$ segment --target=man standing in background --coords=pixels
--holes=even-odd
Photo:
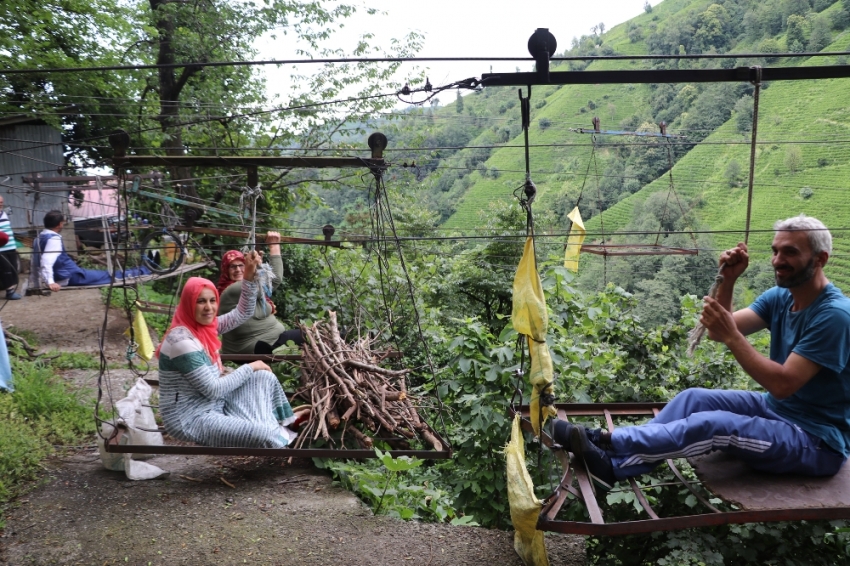
[[[4,197],[0,195],[0,231],[8,237],[8,241],[4,245],[0,246],[0,290],[5,289],[6,293],[5,296],[6,300],[17,300],[21,299],[21,295],[16,292],[18,284],[18,269],[19,261],[18,254],[16,250],[16,243],[8,215],[4,208]]]

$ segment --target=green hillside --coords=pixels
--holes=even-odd
[[[673,175],[676,191],[695,218],[690,224],[715,231],[732,231],[714,236],[714,248],[726,247],[742,239],[746,208],[746,175],[749,164],[749,127],[741,127],[739,114],[751,108],[750,85],[573,85],[533,88],[530,144],[539,145],[531,150],[531,176],[538,188],[537,210],[552,209],[562,220],[581,194],[581,209],[591,232],[619,230],[634,222],[633,213],[651,194],[669,188],[665,149],[634,149],[636,137],[599,136],[595,161],[591,159],[591,139],[570,129],[591,127],[591,117],[600,116],[603,129],[652,128],[659,119],[667,119],[673,133],[682,133],[694,146],[677,145]],[[756,260],[768,258],[773,221],[803,212],[823,219],[828,226],[845,227],[850,216],[850,205],[842,195],[850,169],[850,113],[846,80],[778,82],[762,88],[752,225],[751,244]],[[695,37],[705,33],[708,15],[727,11],[727,50],[739,52],[803,51],[801,41],[832,52],[850,49],[846,7],[839,2],[763,2],[722,2],[667,0],[648,12],[593,39],[597,53],[641,54],[668,50],[689,31]],[[524,178],[524,150],[520,147],[505,147],[494,150],[480,169],[469,175],[468,188],[456,201],[455,210],[442,227],[462,230],[480,225],[482,214],[494,200],[508,201]],[[843,231],[835,231],[835,253],[826,274],[850,291],[850,242]],[[833,58],[780,61],[764,60],[683,61],[680,66],[828,64],[847,63]],[[593,70],[649,66],[642,62],[595,62],[587,68]],[[651,167],[635,172],[640,160],[655,161],[653,178],[645,178]],[[730,180],[730,164],[734,160],[741,174]],[[522,135],[517,135],[506,145],[522,146]],[[571,53],[581,53],[582,45],[574,44]],[[703,125],[713,120],[712,134]]]
[[[591,136],[573,133],[569,129],[592,128],[591,118],[599,115],[604,129],[619,129],[620,122],[634,115],[648,114],[649,85],[568,85],[556,89],[552,87],[536,87],[532,90],[530,144],[574,144],[567,147],[533,148],[531,156],[532,178],[537,186],[541,206],[558,209],[571,208],[585,183],[584,198],[594,198],[594,179],[589,179],[584,183],[591,151]],[[460,229],[478,225],[481,214],[494,199],[510,199],[515,188],[524,181],[524,149],[514,147],[496,150],[485,165],[506,172],[496,180],[473,174],[473,183],[457,205],[455,213],[444,223],[443,227]],[[633,42],[628,37],[629,25],[644,28],[683,12],[705,9],[711,1],[667,0],[655,7],[653,11],[616,26],[604,34],[604,44],[619,54],[639,55],[650,52],[644,40]],[[643,68],[645,63],[637,61],[599,61],[589,65],[588,70]],[[607,151],[597,152],[596,166],[601,172],[614,157]],[[523,145],[523,135],[517,135],[509,145]],[[553,65],[553,70],[570,70],[569,64]],[[550,122],[550,127],[541,128],[541,120]],[[511,89],[511,95],[516,98],[516,89]],[[538,107],[542,99],[546,106]]]
[[[759,117],[759,136],[754,182],[751,229],[755,231],[749,238],[755,260],[768,258],[772,226],[775,220],[802,213],[821,218],[829,227],[844,228],[850,219],[850,201],[846,193],[850,178],[850,148],[845,141],[850,138],[850,98],[846,80],[776,82],[761,94]],[[736,187],[731,187],[723,175],[731,159],[738,161],[746,173],[749,161],[749,144],[723,145],[727,141],[746,142],[747,138],[735,131],[734,120],[730,120],[679,161],[673,170],[677,193],[697,204],[696,215],[701,223],[717,231],[730,231],[714,236],[717,247],[728,247],[742,239],[745,225],[747,189],[745,179]],[[607,231],[621,229],[630,221],[635,205],[656,191],[668,189],[667,177],[659,179],[614,206],[601,216]],[[850,242],[846,231],[834,230],[834,254],[826,270],[828,276],[844,289],[850,290]],[[831,51],[843,51],[850,48],[850,34],[844,34],[827,49]],[[788,154],[798,151],[802,158],[795,171],[789,169]],[[588,230],[599,230],[599,219],[588,221]],[[821,59],[807,64],[828,64],[829,59]]]

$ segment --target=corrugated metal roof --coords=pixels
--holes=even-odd
[[[50,210],[58,209],[68,213],[68,192],[48,193],[41,193],[34,191],[33,186],[23,183],[23,177],[38,174],[45,178],[44,187],[56,187],[62,184],[47,182],[48,178],[62,174],[64,164],[63,147],[60,132],[50,126],[33,122],[0,127],[0,192],[5,198],[5,209],[9,216],[14,230],[19,231],[37,230],[41,228],[44,214]]]

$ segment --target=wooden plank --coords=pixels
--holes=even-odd
[[[725,500],[741,507],[746,510],[777,510],[789,508],[814,508],[821,509],[839,507],[850,507],[850,466],[845,465],[834,477],[814,477],[791,474],[772,474],[755,470],[742,461],[720,451],[689,459],[706,488]]]

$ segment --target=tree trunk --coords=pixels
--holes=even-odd
[[[200,67],[189,65],[183,68],[178,78],[176,67],[158,68],[160,115],[156,118],[160,123],[162,132],[168,134],[168,139],[164,141],[163,146],[167,156],[181,156],[185,154],[182,138],[182,127],[179,116],[180,96],[183,88],[189,79],[200,71]],[[173,45],[175,24],[170,14],[158,12],[159,8],[171,4],[174,0],[149,0],[158,33],[158,51],[157,64],[170,65],[177,62]],[[194,184],[191,170],[186,167],[170,167],[169,170],[178,195],[191,202],[202,203]],[[190,223],[200,217],[202,210],[198,208],[185,211],[184,219]]]

